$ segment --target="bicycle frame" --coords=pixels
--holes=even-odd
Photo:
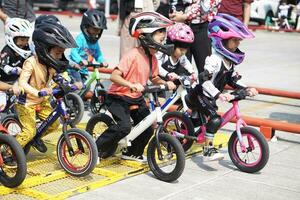
[[[135,126],[132,128],[130,133],[124,138],[119,142],[119,144],[127,146],[131,146],[131,142],[154,123],[156,122],[158,123],[162,123],[162,118],[163,114],[167,112],[171,105],[175,105],[173,104],[179,99],[183,100],[185,96],[187,93],[185,89],[180,84],[176,91],[170,96],[162,106],[158,105],[154,106],[155,104],[153,100],[154,99],[150,97],[151,111],[151,113]],[[183,105],[187,108],[186,104]],[[186,101],[181,101],[184,102],[185,102]]]
[[[84,84],[85,86],[85,88],[80,91],[79,94],[81,97],[89,90],[91,85],[95,80],[97,81],[96,86],[99,85],[103,88],[105,87],[100,83],[100,74],[98,70],[98,67],[94,67],[94,71],[90,74],[90,77],[86,80]]]

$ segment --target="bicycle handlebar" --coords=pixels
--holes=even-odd
[[[167,91],[169,90],[168,85],[164,84],[162,85],[147,85],[144,87],[144,91],[141,93],[154,93],[163,91]]]
[[[58,88],[60,89],[54,89],[52,90],[52,94],[55,95],[61,92],[62,92],[69,93],[67,92],[66,91],[66,89],[62,88]],[[70,91],[74,91],[78,90],[78,87],[76,85],[71,85],[67,86],[64,87],[70,87],[68,88],[70,93]],[[38,91],[38,96],[41,97],[49,96],[48,95],[46,91],[40,91],[39,93]]]
[[[234,99],[230,101],[230,103],[234,101],[238,101],[244,99],[248,96],[250,96],[250,93],[245,89],[241,89],[237,90],[230,93],[234,96]]]

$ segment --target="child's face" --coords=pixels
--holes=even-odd
[[[96,36],[100,34],[101,30],[101,29],[93,27],[92,28],[91,26],[87,28],[87,32],[92,36]]]
[[[175,49],[172,56],[177,60],[178,59],[182,56],[186,54],[187,53],[187,49],[186,48],[182,48],[179,47],[175,48]]]
[[[29,39],[28,37],[16,37],[15,42],[15,43],[19,48],[24,49],[25,49],[26,46],[27,48]]]
[[[65,50],[64,48],[59,47],[55,46],[57,47],[54,47],[50,49],[50,53],[51,57],[53,57],[55,59],[61,59]]]
[[[163,43],[166,37],[166,31],[165,29],[161,29],[156,31],[153,33],[153,37],[152,35],[154,41],[160,44],[164,44]],[[150,53],[154,54],[157,53],[157,50],[151,49],[150,48]]]
[[[232,39],[228,39],[226,43],[226,47],[229,51],[234,52],[236,51],[240,44],[241,43],[239,42],[243,40],[239,38],[230,38]]]

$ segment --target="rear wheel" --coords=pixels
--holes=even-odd
[[[87,124],[86,129],[87,132],[92,135],[95,140],[96,141],[101,134],[110,126],[115,124],[111,117],[108,116],[108,115],[101,113],[99,113],[91,117]],[[107,158],[113,155],[117,149],[118,145],[119,144],[114,144],[108,149],[101,149],[101,158]]]
[[[8,133],[9,133],[9,135],[16,137],[20,132],[21,134],[22,128],[21,123],[19,121],[16,115],[12,114],[5,116],[1,121],[2,126],[6,128]]]
[[[83,101],[79,95],[75,93],[71,92],[66,95],[66,101],[65,103],[67,107],[67,111],[70,117],[70,122],[74,124],[74,125],[78,124],[81,120],[83,116],[84,112],[84,105]]]
[[[12,188],[15,187],[19,186],[24,180],[26,176],[27,172],[26,158],[22,148],[18,142],[11,136],[0,133],[0,181],[4,186]]]
[[[163,117],[164,132],[168,133],[177,132],[185,135],[194,136],[194,127],[190,119],[182,113],[180,112],[167,112]],[[184,151],[185,151],[189,150],[191,146],[192,146],[194,141],[189,139],[183,139],[179,138],[179,140],[183,147]]]

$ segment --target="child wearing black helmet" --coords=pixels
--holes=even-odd
[[[76,47],[76,43],[69,31],[63,26],[57,23],[48,22],[50,23],[41,23],[33,32],[32,40],[34,44],[36,54],[30,57],[24,62],[22,71],[19,80],[19,84],[24,90],[25,94],[19,96],[19,101],[16,107],[19,119],[22,126],[22,131],[16,138],[23,148],[35,136],[36,130],[36,115],[43,120],[52,112],[52,108],[47,98],[38,96],[39,91],[44,91],[48,94],[52,94],[52,90],[49,84],[55,73],[59,73],[65,70],[69,63],[64,54],[65,49]],[[39,151],[45,153],[47,148],[41,139],[33,141],[33,146]],[[46,134],[57,129],[59,125],[59,121],[55,121],[48,129]],[[40,107],[40,111],[36,113],[36,107]]]
[[[101,11],[94,9],[92,9],[87,11],[83,14],[81,23],[80,27],[82,32],[76,37],[76,42],[78,47],[71,50],[70,60],[77,64],[73,67],[80,69],[78,74],[78,71],[74,69],[69,70],[69,75],[73,78],[75,82],[83,82],[86,80],[86,76],[88,76],[88,71],[86,67],[81,67],[87,65],[91,62],[96,61],[97,63],[101,63],[105,66],[109,66],[108,65],[105,60],[102,52],[99,46],[98,41],[100,38],[104,29],[107,29],[106,23],[106,19],[105,14]]]

